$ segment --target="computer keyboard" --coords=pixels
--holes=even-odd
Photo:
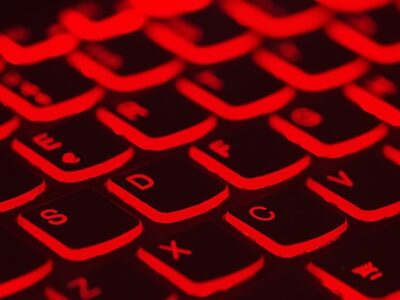
[[[400,161],[400,49],[399,20],[400,2],[396,0],[217,0],[64,0],[50,1],[4,0],[0,14],[0,265],[0,298],[15,300],[159,300],[211,299],[220,300],[400,300],[400,203],[399,199]]]

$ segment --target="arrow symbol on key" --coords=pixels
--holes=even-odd
[[[327,180],[349,187],[353,187],[354,184],[350,177],[342,170],[341,169],[338,173],[338,176],[333,176],[331,175],[327,176]]]

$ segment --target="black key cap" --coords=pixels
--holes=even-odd
[[[330,40],[326,35],[322,29],[314,32],[298,36],[292,39],[278,40],[271,42],[267,42],[266,47],[256,52],[255,57],[260,66],[291,85],[305,91],[318,91],[330,89],[350,82],[356,79],[362,75],[368,70],[369,66],[367,61],[360,58],[350,51]]]
[[[0,212],[4,212],[25,204],[26,203],[33,200],[45,191],[46,187],[44,180],[26,168],[22,166],[13,159],[9,157],[3,152],[0,157],[0,176],[1,180],[0,189]]]
[[[398,242],[398,235],[400,228],[400,223],[398,222],[378,233],[369,237],[361,243],[355,243],[335,249],[318,258],[308,265],[307,269],[325,285],[329,289],[341,296],[344,300],[365,299],[386,299],[391,300],[399,299],[400,295],[399,278],[398,271],[400,267],[400,261],[398,255],[400,252],[400,245]]]
[[[337,89],[321,93],[302,94],[297,100],[296,104],[290,105],[278,114],[274,114],[270,116],[269,121],[270,126],[290,140],[317,156],[332,158],[336,158],[355,153],[371,146],[386,136],[388,129],[386,125],[381,123],[373,117],[363,111],[355,105],[346,99],[341,90]]]
[[[392,29],[400,27],[399,15],[400,9],[399,4],[393,4],[359,15],[348,15],[334,22],[328,26],[327,31],[330,37],[338,43],[351,50],[375,62],[383,64],[392,64],[400,62],[400,35],[398,31]]]
[[[390,0],[354,0],[350,1],[346,0],[317,0],[315,1],[319,2],[327,7],[337,11],[342,12],[352,13],[366,11],[372,9],[378,8],[386,5],[390,3],[392,1]]]
[[[222,12],[216,5],[211,5],[202,10],[163,22],[154,22],[149,24],[145,30],[149,37],[164,48],[192,63],[199,64],[211,64],[224,61],[238,57],[254,49],[260,43],[260,37],[255,33],[251,32],[239,25]]]
[[[102,97],[104,93],[103,89],[97,86],[90,80],[85,77],[68,65],[64,58],[55,58],[30,66],[10,67],[2,74],[0,74],[0,93],[1,101],[13,109],[24,117],[32,121],[50,121],[76,114],[88,109],[98,102]]]
[[[202,224],[183,232],[179,233],[169,238],[164,239],[158,242],[146,245],[138,250],[137,255],[140,259],[158,273],[188,294],[192,296],[205,297],[220,291],[224,291],[253,277],[264,266],[264,258],[254,251],[243,244],[215,225],[207,224]]]
[[[0,105],[0,140],[7,138],[10,134],[11,134],[19,127],[20,123],[19,119],[8,109],[1,104]]]
[[[400,213],[400,202],[398,198],[399,190],[398,181],[400,178],[400,168],[382,155],[381,151],[376,151],[370,155],[361,157],[351,162],[344,167],[328,174],[318,174],[307,180],[308,187],[327,201],[338,207],[356,219],[369,222],[377,221],[386,218],[392,217]]]
[[[170,0],[166,2],[162,0],[130,0],[134,7],[138,8],[142,11],[147,15],[159,18],[170,18],[182,14],[191,12],[202,9],[211,3],[211,0],[183,0],[185,1],[177,0]]]
[[[186,97],[178,93],[172,85],[167,85],[152,90],[145,94],[134,96],[132,100],[126,100],[126,95],[123,95],[123,101],[109,105],[104,108],[99,108],[97,115],[100,121],[122,135],[132,143],[145,150],[160,151],[192,142],[202,137],[214,129],[217,123],[216,118],[189,101]]]
[[[288,190],[238,208],[229,211],[225,216],[225,220],[242,233],[275,255],[286,258],[291,258],[306,253],[314,251],[338,239],[347,229],[347,221],[333,210],[327,209],[315,195],[308,193],[305,188]]]
[[[191,146],[189,153],[191,158],[201,164],[208,170],[217,174],[225,180],[239,188],[252,190],[266,187],[274,185],[290,179],[306,169],[309,165],[311,160],[309,156],[296,146],[288,142],[267,127],[254,126],[234,135],[220,135],[216,137],[205,140],[197,146]]]
[[[239,298],[235,298],[235,300],[264,300],[268,299],[279,300],[292,300],[297,299],[318,300],[338,300],[334,295],[323,288],[316,282],[314,278],[309,278],[303,274],[298,274],[294,275],[289,275],[283,276],[277,280],[267,281],[255,289]]]
[[[142,231],[142,226],[140,221],[119,207],[103,196],[92,190],[86,190],[67,196],[63,197],[30,210],[19,215],[17,219],[18,224],[40,241],[63,258],[74,261],[81,261],[90,259],[108,253],[126,245],[134,240]]]
[[[58,181],[67,182],[74,182],[88,179],[105,174],[119,167],[128,161],[133,155],[133,151],[126,142],[102,125],[86,117],[77,119],[72,119],[67,123],[61,124],[46,131],[39,131],[35,133],[24,135],[12,141],[12,148],[29,162],[37,167]]]
[[[288,37],[316,30],[322,27],[333,17],[333,13],[329,10],[311,0],[296,1],[286,0],[269,0],[233,1],[226,0],[222,2],[226,12],[240,24],[263,34],[268,37]]]
[[[20,241],[16,239],[11,235],[3,230],[0,230],[0,241],[1,245],[0,252],[0,262],[2,267],[0,271],[0,297],[5,298],[30,287],[43,279],[52,271],[53,267],[52,261],[45,258],[38,254]]]
[[[69,55],[68,59],[71,64],[81,72],[109,89],[117,91],[131,91],[159,85],[170,80],[182,71],[184,64],[180,61],[151,41],[141,32],[135,32],[97,43],[87,43],[83,45],[81,51],[76,51]]]
[[[400,96],[400,86],[397,82],[400,75],[400,65],[394,65],[390,66],[387,66],[369,74],[360,79],[356,83],[350,84],[343,89],[348,99],[360,106],[364,110],[386,122],[393,126],[400,127],[400,105],[398,100]]]
[[[100,1],[91,0],[79,3],[73,7],[68,8],[62,11],[59,18],[62,25],[70,32],[74,35],[83,40],[98,41],[109,39],[124,34],[135,31],[141,28],[145,22],[146,18],[135,10],[130,8],[125,0],[111,1]]]
[[[266,114],[279,109],[285,105],[294,98],[295,94],[293,88],[286,86],[282,81],[267,73],[256,65],[250,56],[246,56],[208,69],[197,73],[188,79],[184,78],[177,81],[177,87],[180,92],[196,103],[202,106],[223,118],[230,120],[241,120]]]
[[[78,40],[70,34],[65,31],[57,22],[57,14],[62,7],[69,3],[69,1],[64,1],[34,2],[22,0],[7,1],[0,17],[0,54],[8,61],[14,64],[30,64],[54,57],[60,56],[74,49],[78,44]]]
[[[75,277],[64,283],[53,286],[47,286],[44,293],[47,299],[65,299],[73,299],[84,300],[89,299],[108,300],[113,299],[126,300],[130,299],[145,300],[177,300],[176,295],[169,292],[166,288],[154,284],[154,282],[136,270],[126,262],[118,261],[96,269],[83,276]]]
[[[189,159],[185,157],[170,157],[150,165],[117,177],[107,182],[107,188],[125,202],[133,207],[146,216],[154,221],[162,223],[170,223],[188,219],[207,212],[221,204],[229,195],[228,188],[201,170]]]

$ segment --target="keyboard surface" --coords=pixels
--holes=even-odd
[[[186,300],[200,299],[223,300],[400,300],[400,103],[400,2],[396,0],[333,1],[329,0],[103,0],[51,1],[5,0],[0,13],[0,299],[23,300]]]

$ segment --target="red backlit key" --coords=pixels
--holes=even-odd
[[[129,160],[133,155],[133,150],[119,137],[102,125],[88,118],[71,119],[68,123],[61,124],[46,131],[40,131],[14,139],[11,148],[33,165],[37,167],[55,179],[62,182],[75,182],[88,179],[105,174],[121,166]]]
[[[385,145],[383,149],[384,153],[385,156],[396,164],[400,166],[400,140],[397,135],[395,138]]]
[[[347,48],[377,63],[386,64],[400,63],[400,35],[398,31],[394,29],[400,26],[399,16],[400,8],[398,4],[392,4],[379,9],[373,10],[364,14],[344,16],[342,19],[337,20],[328,26],[327,33],[333,40]]]
[[[144,275],[140,273],[131,265],[128,262],[118,261],[96,269],[83,276],[78,276],[60,284],[51,285],[46,287],[44,294],[48,300],[59,300],[68,299],[87,300],[91,299],[106,300],[114,299],[161,300],[178,300],[177,296],[169,292],[166,288],[155,283]]]
[[[398,222],[386,228],[381,232],[369,236],[363,241],[334,249],[308,264],[307,268],[314,276],[320,280],[323,285],[345,300],[368,300],[372,299],[393,300],[400,299],[399,276],[400,261],[398,255],[400,251],[399,243],[397,242],[400,228],[400,223]]]
[[[398,198],[399,188],[397,183],[400,178],[400,168],[383,156],[381,152],[376,151],[370,155],[361,157],[353,161],[342,168],[331,172],[327,174],[319,174],[308,179],[306,185],[313,191],[319,195],[328,202],[336,206],[354,218],[362,221],[371,222],[395,216],[400,213],[400,202]]]
[[[296,105],[290,105],[278,114],[274,114],[270,116],[269,121],[270,126],[291,141],[301,146],[318,157],[336,158],[355,153],[371,146],[379,141],[387,135],[388,127],[360,109],[343,95],[341,90],[337,89],[321,93],[303,94],[298,100]]]
[[[208,133],[216,126],[217,122],[216,118],[189,101],[186,97],[178,93],[172,85],[167,85],[150,90],[147,94],[130,96],[123,95],[123,101],[103,107],[98,109],[97,116],[100,121],[122,135],[132,143],[143,149],[155,151],[163,150],[182,145],[196,140],[202,137]]]
[[[222,2],[226,12],[240,24],[250,28],[268,37],[287,37],[312,31],[320,28],[330,21],[333,15],[331,11],[320,5],[316,5],[314,1],[310,0],[301,1],[283,0],[269,0],[233,1],[226,0]]]
[[[323,30],[319,30],[310,33],[297,36],[291,39],[275,40],[269,43],[262,49],[256,52],[255,57],[259,65],[279,78],[293,86],[306,91],[319,91],[333,88],[350,82],[361,76],[368,70],[369,66],[367,61],[357,56],[352,52],[329,39]]]
[[[68,1],[35,2],[20,0],[5,2],[6,7],[2,12],[0,24],[0,54],[8,61],[14,64],[32,64],[50,58],[63,55],[75,48],[78,44],[78,40],[70,34],[65,31],[57,22],[57,16],[59,9],[70,2]]]
[[[345,87],[344,92],[348,98],[350,100],[360,106],[364,110],[393,126],[400,126],[400,105],[398,100],[400,96],[400,86],[397,82],[400,75],[400,65],[394,65],[390,66],[386,66],[373,73],[369,74],[356,82]]]
[[[228,188],[223,184],[219,182],[203,171],[188,158],[182,157],[170,157],[145,167],[124,174],[108,181],[106,185],[109,191],[116,195],[122,200],[146,216],[154,221],[162,223],[170,223],[184,220],[207,212],[218,206],[229,197],[229,193]]]
[[[87,260],[102,255],[106,254],[126,245],[134,240],[142,231],[142,226],[139,220],[132,216],[103,196],[92,190],[85,190],[74,194],[63,197],[30,210],[21,214],[17,218],[18,224],[36,238],[60,256],[68,260],[77,261]]]
[[[19,119],[8,109],[1,104],[0,105],[0,140],[7,138],[10,134],[11,134],[19,127],[20,123]]]
[[[225,216],[225,220],[238,230],[261,246],[277,256],[288,258],[294,257],[302,254],[314,251],[338,239],[346,230],[348,225],[345,219],[334,211],[326,208],[313,194],[307,193],[306,188],[288,190],[238,208],[229,211]]]
[[[354,0],[350,1],[346,0],[315,0],[318,2],[334,10],[351,13],[366,11],[372,9],[378,8],[386,5],[390,3],[392,0]]]
[[[242,27],[219,10],[216,5],[212,5],[200,11],[186,15],[163,22],[154,22],[149,24],[145,30],[149,37],[161,46],[192,63],[199,64],[211,64],[228,60],[242,55],[254,49],[260,43],[260,37],[256,34]]]
[[[0,230],[0,241],[1,245],[0,250],[0,263],[2,267],[0,271],[0,298],[5,298],[28,288],[39,282],[47,276],[52,271],[53,267],[52,261],[45,258],[38,254],[23,243],[16,239],[11,235],[3,230]]]
[[[132,91],[162,84],[170,80],[182,71],[184,64],[179,60],[147,38],[142,32],[135,32],[101,42],[95,43],[87,43],[83,45],[81,50],[71,53],[68,57],[70,63],[85,75],[95,80],[102,85],[112,90],[119,91]]]
[[[4,152],[0,156],[0,178],[1,182],[0,187],[0,212],[4,212],[25,204],[26,203],[33,200],[46,190],[46,183],[39,177],[26,168],[22,166],[13,159],[10,159]]]
[[[104,93],[103,89],[82,75],[72,67],[68,65],[64,58],[55,58],[38,63],[30,66],[8,67],[0,76],[0,101],[14,110],[25,118],[34,121],[46,122],[76,114],[88,109],[98,102],[102,97]]]
[[[250,56],[246,56],[205,70],[197,73],[189,78],[185,78],[178,80],[177,87],[180,92],[196,103],[200,105],[223,118],[230,120],[242,120],[266,114],[279,109],[285,105],[294,98],[295,94],[293,88],[287,86],[282,81],[267,73],[256,65]]]
[[[264,265],[264,258],[255,251],[233,237],[228,233],[214,225],[205,223],[155,243],[149,244],[139,249],[137,255],[141,260],[155,271],[170,281],[189,295],[199,297],[205,297],[220,291],[224,291],[249,279],[255,275]]]
[[[311,159],[298,147],[287,141],[274,132],[265,125],[265,127],[259,126],[250,127],[243,131],[234,135],[220,135],[216,137],[207,139],[196,146],[192,146],[189,151],[190,157],[210,171],[217,174],[222,178],[232,184],[240,188],[250,190],[259,189],[274,185],[290,179],[305,170],[309,166]]]
[[[211,0],[171,0],[167,1],[161,0],[130,0],[135,8],[143,12],[147,15],[159,18],[169,17],[168,18],[176,16],[185,13],[187,13],[202,9],[211,3]]]
[[[93,0],[80,3],[74,7],[63,10],[60,15],[60,21],[65,28],[80,39],[94,41],[99,41],[115,37],[124,34],[135,31],[142,27],[145,21],[145,17],[140,14],[135,10],[128,7],[127,3],[123,0],[113,1],[96,1]]]

